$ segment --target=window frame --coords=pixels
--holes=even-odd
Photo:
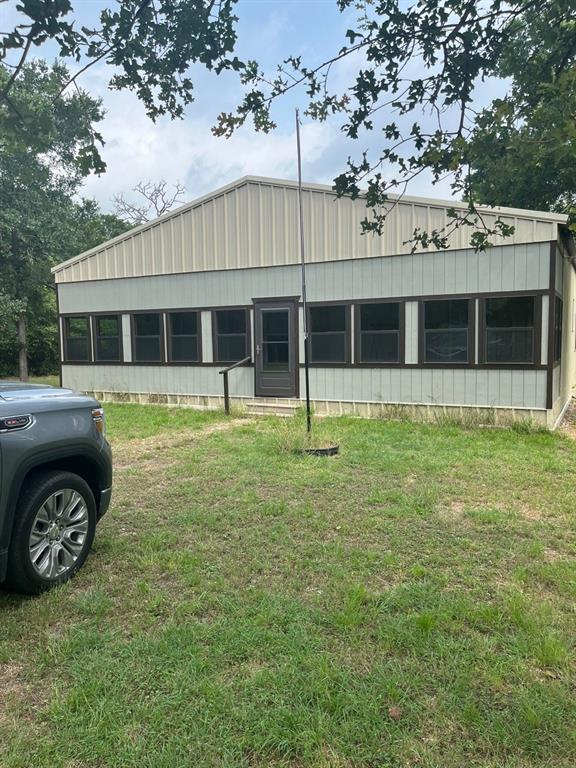
[[[213,364],[218,365],[230,365],[239,361],[219,359],[218,352],[218,335],[229,336],[234,334],[220,334],[218,328],[218,313],[226,311],[244,311],[246,319],[245,342],[245,351],[244,358],[250,357],[250,364],[253,364],[252,344],[251,311],[251,307],[244,305],[239,306],[217,307],[210,310],[211,315],[212,337],[212,356]]]
[[[167,364],[177,366],[192,366],[202,364],[203,360],[202,337],[202,313],[200,310],[188,309],[174,309],[165,313],[165,329],[167,345],[166,350],[166,360]],[[173,344],[172,339],[173,337],[171,323],[171,316],[180,314],[195,314],[197,319],[197,331],[196,335],[197,341],[197,358],[194,360],[188,360],[184,361],[178,360],[173,360]],[[192,334],[183,334],[181,335],[189,338]]]
[[[478,337],[478,361],[481,366],[496,369],[528,369],[542,367],[542,294],[538,293],[511,292],[509,293],[497,293],[479,298]],[[532,298],[534,302],[534,325],[533,330],[534,358],[532,362],[488,362],[487,357],[487,339],[486,302],[490,299],[504,299],[507,298]]]
[[[405,356],[406,346],[405,329],[406,301],[402,299],[390,298],[384,299],[367,299],[359,300],[354,302],[354,357],[353,366],[363,368],[376,368],[401,367],[405,365]],[[385,362],[364,362],[360,358],[362,348],[361,309],[362,305],[376,305],[378,304],[397,304],[399,309],[398,346],[398,360]]]
[[[351,313],[352,301],[339,301],[314,302],[307,303],[307,311],[306,326],[308,331],[309,343],[309,363],[310,367],[327,368],[351,367],[352,363],[352,346],[351,323]],[[343,333],[345,341],[345,357],[344,361],[330,362],[314,361],[312,357],[312,335],[311,311],[315,308],[332,307],[330,306],[344,307],[345,313],[345,327],[344,331],[325,332],[328,333]]]
[[[476,296],[462,296],[438,295],[419,299],[418,304],[418,366],[424,368],[469,368],[476,366]],[[446,361],[431,362],[426,360],[425,327],[425,304],[433,302],[454,302],[467,301],[468,307],[467,348],[468,352],[467,360],[459,362],[454,361],[450,362]]]
[[[93,352],[93,363],[105,365],[116,365],[124,362],[123,331],[122,314],[118,312],[92,313],[91,320],[92,348]],[[98,320],[104,318],[109,318],[114,317],[118,319],[118,331],[119,355],[118,359],[110,360],[103,360],[98,357]],[[113,337],[102,337],[105,338],[115,338]]]
[[[92,315],[88,313],[61,314],[62,324],[61,330],[62,336],[62,362],[66,364],[91,364],[94,360],[94,352],[92,334]],[[69,320],[84,318],[87,324],[87,332],[86,336],[88,347],[88,354],[86,359],[78,359],[70,358],[68,350],[68,341],[69,337],[68,332]]]
[[[166,336],[165,321],[165,312],[157,310],[143,310],[130,313],[131,345],[132,360],[130,364],[134,365],[155,366],[166,365],[166,349],[165,340]],[[145,315],[158,315],[160,320],[160,359],[156,361],[142,361],[136,360],[136,317]],[[145,338],[157,338],[155,337],[142,337]]]

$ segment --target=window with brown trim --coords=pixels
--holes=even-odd
[[[555,295],[554,320],[554,364],[561,362],[562,352],[562,342],[563,320],[563,300],[559,297]]]
[[[423,323],[422,362],[430,364],[465,364],[471,362],[469,325],[470,319],[470,301],[466,299],[431,300],[423,302]]]
[[[65,361],[76,362],[91,362],[90,326],[89,316],[64,317],[64,355]]]
[[[536,362],[536,340],[536,312],[535,297],[530,296],[487,297],[484,302],[484,362],[495,364],[530,364]]]
[[[242,308],[238,309],[214,310],[213,317],[214,361],[230,363],[239,361],[250,355],[248,310]]]
[[[376,363],[401,363],[401,305],[397,302],[379,302],[377,303],[361,303],[356,307],[357,338],[358,348],[355,354],[356,362],[365,364]]]
[[[94,344],[95,360],[102,362],[119,362],[122,358],[121,333],[121,319],[120,315],[98,315],[93,318],[94,328]]]
[[[350,357],[348,336],[349,330],[349,307],[345,305],[332,305],[309,306],[310,359],[311,363],[349,363]]]
[[[170,362],[200,362],[200,325],[199,312],[191,311],[186,312],[173,312],[168,314],[168,358]]]
[[[133,358],[134,362],[163,362],[163,352],[164,348],[163,339],[163,316],[159,313],[133,314],[132,319],[133,343]]]

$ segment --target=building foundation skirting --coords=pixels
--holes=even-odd
[[[344,415],[391,420],[402,420],[427,423],[458,423],[481,426],[506,426],[523,423],[555,429],[561,420],[554,418],[552,410],[528,408],[412,403],[356,402],[332,400],[314,400],[312,404],[315,413],[319,416],[337,416]],[[94,390],[85,392],[102,402],[151,404],[215,410],[224,408],[223,396],[207,395],[145,393],[121,392]],[[250,407],[264,406],[270,414],[274,414],[274,406],[278,406],[278,413],[286,413],[285,409],[296,406],[304,407],[304,401],[286,398],[263,398],[230,396],[231,407],[241,411],[248,411]]]

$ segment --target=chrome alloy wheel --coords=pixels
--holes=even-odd
[[[78,491],[67,488],[57,491],[47,498],[38,511],[33,523],[29,540],[29,551],[31,564],[38,575],[47,580],[57,579],[72,569],[83,550],[89,527],[89,514],[86,501]]]

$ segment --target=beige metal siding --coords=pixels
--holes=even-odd
[[[135,230],[56,268],[56,282],[63,283],[125,277],[296,264],[299,259],[297,188],[294,183],[260,179],[245,179]],[[367,214],[364,200],[338,199],[329,187],[310,185],[304,190],[304,220],[308,262],[321,262],[407,254],[411,251],[410,239],[415,228],[441,228],[447,221],[446,208],[459,205],[406,197],[392,207],[382,236],[361,234],[360,222]],[[495,242],[519,243],[557,240],[558,226],[566,217],[503,208],[501,218],[516,229],[515,234],[504,241],[496,237]],[[472,229],[464,226],[451,235],[450,244],[452,249],[469,248]],[[497,215],[484,212],[485,221],[494,221]]]

